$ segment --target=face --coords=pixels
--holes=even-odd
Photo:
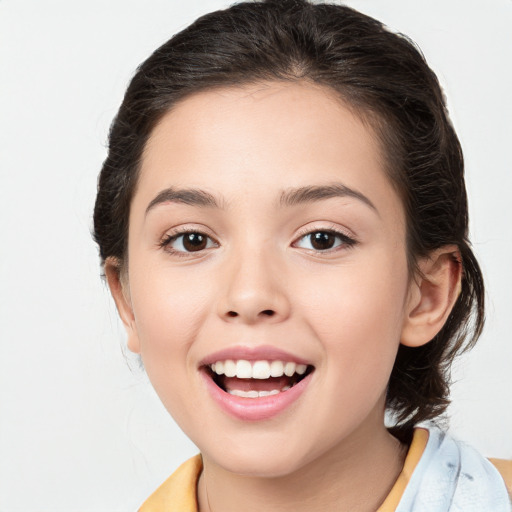
[[[130,349],[141,353],[147,374],[166,408],[207,459],[229,470],[248,475],[284,475],[351,446],[382,430],[386,387],[400,341],[409,295],[404,213],[401,203],[385,172],[380,146],[371,130],[329,90],[311,85],[271,83],[199,93],[182,101],[159,122],[147,144],[130,215],[127,277],[124,281],[125,313]]]

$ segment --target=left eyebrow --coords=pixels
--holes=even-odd
[[[169,202],[180,203],[194,206],[214,208],[219,208],[219,204],[216,198],[211,194],[203,190],[190,188],[186,189],[179,189],[174,187],[170,187],[161,191],[157,195],[149,204],[146,209],[145,215],[147,215],[150,210],[160,204]]]
[[[379,215],[378,210],[368,197],[361,193],[340,183],[329,184],[331,185],[307,186],[297,188],[287,189],[282,192],[280,196],[279,202],[281,206],[295,206],[300,204],[318,201],[336,197],[351,197],[360,201],[372,209]]]

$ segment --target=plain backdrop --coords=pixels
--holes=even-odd
[[[197,451],[166,413],[134,358],[124,348],[124,333],[107,290],[100,279],[97,251],[90,234],[97,175],[104,157],[108,127],[134,69],[154,49],[202,13],[229,5],[224,0],[87,0],[0,0],[0,512],[104,512],[133,511],[180,463]],[[488,314],[485,332],[475,350],[459,362],[454,375],[453,404],[450,410],[452,431],[489,456],[512,457],[512,273],[509,262],[512,251],[511,205],[512,175],[512,0],[353,0],[346,2],[416,40],[445,87],[451,114],[465,152],[471,215],[471,236],[487,281]]]

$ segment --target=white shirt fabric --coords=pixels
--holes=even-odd
[[[414,471],[398,506],[395,512],[512,512],[512,505],[504,481],[495,467],[474,449],[464,443],[455,440],[436,427],[427,427],[429,431],[429,438],[424,452]]]

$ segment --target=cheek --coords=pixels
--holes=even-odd
[[[211,281],[195,275],[190,271],[172,271],[159,265],[152,268],[143,267],[145,272],[138,273],[134,272],[130,277],[130,287],[133,299],[132,303],[141,349],[141,354],[148,372],[151,365],[166,367],[161,371],[166,372],[170,366],[175,368],[183,367],[189,349],[210,310]]]
[[[323,340],[328,362],[332,358],[348,372],[362,371],[367,374],[374,370],[378,372],[387,368],[384,373],[391,370],[400,340],[408,280],[407,268],[404,257],[383,253],[368,261],[360,261],[356,264],[346,266],[324,276],[315,276],[315,283],[304,283],[304,289],[313,290],[303,300],[302,309],[308,312],[309,325],[314,329],[317,339]]]
[[[209,298],[212,292],[208,280],[197,276],[192,276],[186,271],[172,271],[159,265],[149,269],[146,264],[142,273],[132,273],[130,284],[134,299],[132,303],[140,346],[140,352],[146,373],[165,407],[178,423],[185,424],[189,417],[196,417],[190,408],[194,406],[194,384],[197,372],[196,363],[191,359],[192,349],[202,325],[211,310]]]

